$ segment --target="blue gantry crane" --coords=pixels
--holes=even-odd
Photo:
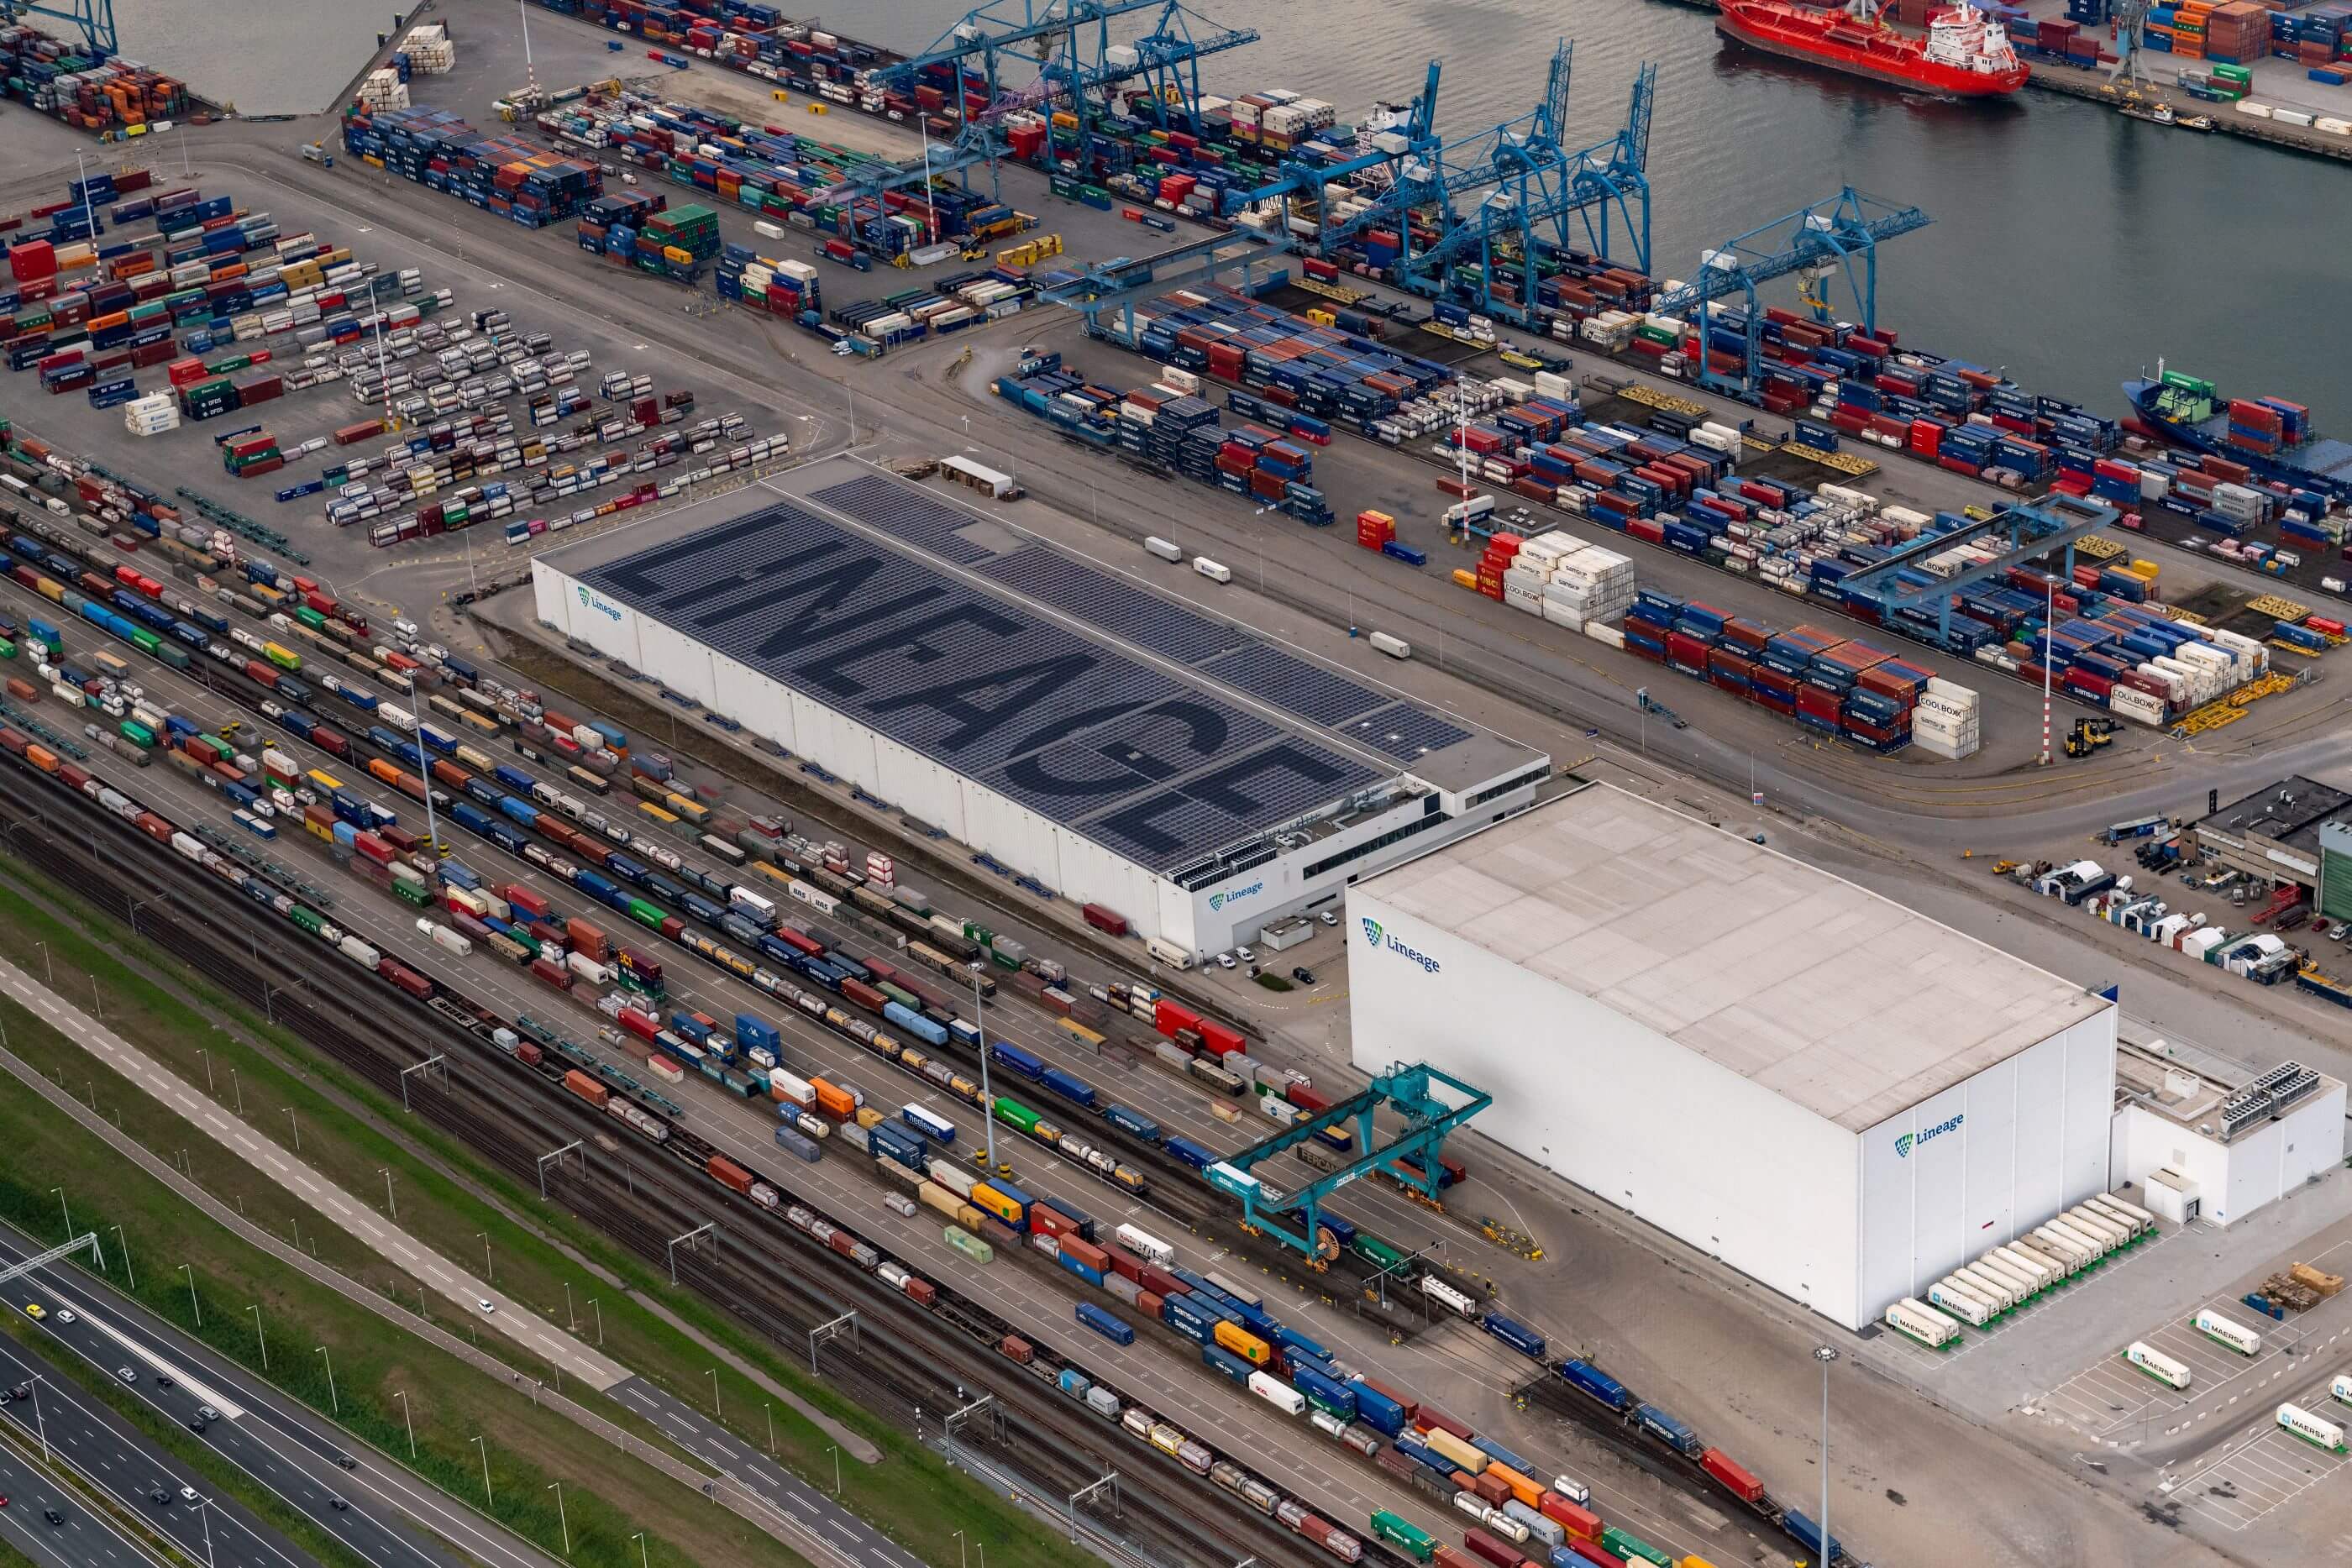
[[[1241,275],[1239,287],[1247,292],[1260,266],[1273,263],[1292,247],[1289,236],[1241,230],[1183,242],[1144,257],[1119,257],[1089,266],[1066,281],[1045,286],[1039,293],[1043,301],[1078,308],[1084,315],[1089,335],[1099,335],[1101,317],[1116,311],[1118,324],[1111,334],[1130,344],[1135,341],[1133,302],[1147,293],[1192,282],[1226,284],[1237,269]]]
[[[1165,124],[1171,95],[1177,114],[1189,122],[1198,119],[1200,58],[1257,40],[1253,29],[1223,27],[1189,11],[1179,0],[992,0],[967,14],[928,48],[877,72],[884,87],[912,89],[929,68],[950,64],[955,70],[961,127],[953,141],[930,148],[922,162],[862,168],[828,197],[868,195],[989,165],[992,193],[1001,196],[995,167],[1011,151],[998,125],[1007,115],[1025,110],[1048,114],[1063,104],[1081,120],[1080,135],[1096,110],[1091,95],[1139,78],[1148,84],[1158,119]],[[1160,15],[1150,29],[1129,44],[1113,42],[1111,20],[1155,9]],[[980,110],[963,114],[962,95],[971,83],[989,99]]]
[[[1845,591],[1869,592],[1879,601],[1883,618],[1891,622],[1900,612],[1934,610],[1937,636],[1948,644],[1954,598],[1967,587],[2040,559],[2054,549],[2064,549],[2063,573],[2070,580],[2074,566],[2074,546],[2081,539],[2115,525],[2118,510],[2095,500],[2053,492],[2035,501],[2014,505],[1951,530],[1918,538],[1899,548],[1865,570],[1849,574],[1838,585]],[[1924,571],[1925,561],[1960,547],[1990,539],[1999,539],[2001,554],[1949,576]]]
[[[1713,347],[1715,330],[1707,307],[1717,301],[1736,298],[1744,302],[1741,365],[1736,375],[1713,371],[1704,352],[1696,371],[1701,385],[1738,397],[1750,398],[1756,390],[1761,359],[1763,312],[1758,286],[1785,276],[1801,276],[1803,299],[1818,320],[1830,320],[1829,298],[1822,285],[1842,275],[1854,303],[1859,326],[1866,334],[1874,329],[1878,244],[1926,226],[1932,221],[1922,209],[1886,203],[1846,186],[1839,194],[1759,226],[1702,253],[1695,278],[1654,301],[1654,314],[1685,317],[1701,329],[1705,346]]]
[[[1442,1179],[1438,1159],[1446,1137],[1493,1103],[1491,1094],[1426,1063],[1395,1066],[1373,1078],[1368,1088],[1300,1120],[1207,1170],[1209,1183],[1242,1202],[1245,1225],[1320,1263],[1316,1239],[1321,1203],[1333,1193],[1371,1171],[1381,1171],[1434,1202]],[[1325,1129],[1352,1129],[1357,1156],[1299,1190],[1269,1199],[1264,1184],[1251,1173],[1253,1166],[1307,1142]],[[1392,1110],[1404,1124],[1399,1134],[1383,1143],[1374,1117],[1384,1106]]]
[[[77,28],[89,49],[96,54],[110,57],[119,51],[112,0],[68,0],[63,5],[44,4],[35,0],[0,0],[0,22],[15,23],[24,16],[41,16],[69,23]]]
[[[1647,272],[1650,263],[1650,199],[1646,162],[1655,86],[1655,67],[1645,64],[1635,73],[1624,125],[1603,142],[1572,152],[1562,147],[1572,54],[1563,39],[1553,57],[1544,102],[1530,115],[1501,126],[1465,149],[1448,149],[1448,157],[1465,178],[1445,181],[1449,189],[1492,185],[1471,216],[1449,222],[1437,243],[1419,255],[1401,257],[1397,275],[1405,287],[1432,298],[1451,292],[1459,269],[1475,258],[1480,268],[1474,308],[1524,323],[1530,320],[1547,250],[1577,248]],[[1517,281],[1515,295],[1497,293],[1494,285],[1507,276]],[[1486,175],[1480,183],[1466,179],[1472,170]],[[1631,246],[1631,255],[1620,255],[1621,241]]]

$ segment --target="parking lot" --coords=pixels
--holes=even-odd
[[[2221,1295],[2189,1306],[2175,1317],[2116,1340],[2110,1352],[2020,1408],[2020,1414],[2068,1429],[2085,1443],[2123,1451],[2251,1421],[2267,1424],[2278,1402],[2327,1405],[2328,1379],[2351,1364],[2352,1295],[2339,1294],[2281,1322],[2266,1318],[2233,1296]],[[2200,1305],[2261,1334],[2262,1349],[2253,1356],[2240,1355],[2189,1325]],[[2132,1337],[2189,1368],[2192,1381],[2187,1390],[2175,1391],[2123,1359]],[[2352,1253],[2352,1243],[2340,1243],[2305,1260],[2322,1269],[2338,1269]],[[2282,1434],[2280,1439],[2298,1450],[2307,1446]],[[2231,1454],[2244,1447],[2243,1439],[2231,1439]]]
[[[2241,1531],[2344,1469],[2352,1460],[2295,1437],[2276,1425],[2273,1413],[2279,1403],[2293,1403],[2319,1417],[2343,1425],[2352,1411],[2331,1399],[2328,1390],[2333,1369],[2275,1387],[2241,1412],[2241,1428],[2229,1440],[2177,1476],[2167,1475],[2158,1489],[2188,1513],[2226,1529]]]

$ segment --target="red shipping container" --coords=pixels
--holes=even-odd
[[[1700,1460],[1702,1468],[1706,1473],[1744,1501],[1753,1504],[1764,1496],[1764,1489],[1760,1481],[1719,1449],[1709,1448],[1701,1452]]]
[[[1481,1529],[1473,1528],[1465,1531],[1464,1541],[1468,1551],[1496,1568],[1517,1568],[1527,1560],[1516,1549]]]
[[[1600,1516],[1555,1492],[1545,1491],[1538,1504],[1538,1512],[1560,1525],[1570,1537],[1597,1540],[1604,1525]]]

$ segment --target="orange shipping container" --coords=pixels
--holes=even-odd
[[[854,1098],[848,1092],[819,1077],[811,1081],[815,1092],[817,1107],[821,1113],[838,1121],[845,1122],[854,1117],[856,1109]]]
[[[1520,1471],[1496,1461],[1488,1466],[1485,1475],[1500,1480],[1507,1486],[1512,1496],[1529,1508],[1538,1508],[1545,1490]]]

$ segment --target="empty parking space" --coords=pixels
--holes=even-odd
[[[2226,1529],[2243,1530],[2341,1471],[2352,1460],[2294,1437],[2275,1424],[2277,1405],[2289,1402],[2338,1427],[2352,1419],[2352,1409],[2333,1402],[2328,1391],[2334,1367],[2315,1376],[2307,1365],[2298,1364],[2292,1375],[2257,1398],[2250,1388],[2238,1405],[2239,1428],[2218,1448],[2159,1483],[2159,1491],[2180,1505],[2182,1511]]]

